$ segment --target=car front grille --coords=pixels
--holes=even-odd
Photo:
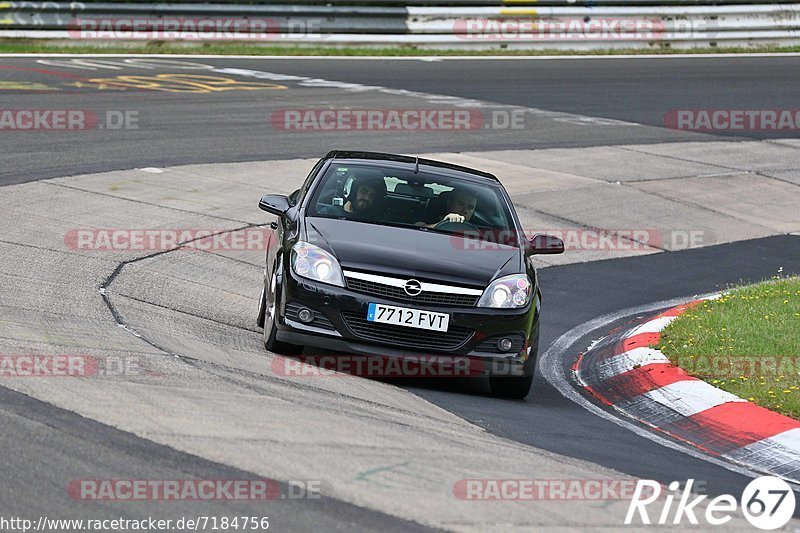
[[[423,349],[450,351],[461,347],[471,338],[474,333],[472,329],[456,326],[450,326],[448,332],[440,332],[372,322],[366,320],[364,314],[345,310],[342,315],[347,326],[355,336],[364,340],[401,346],[406,346]]]
[[[480,296],[462,294],[439,292],[424,291],[416,296],[409,296],[402,287],[397,287],[351,277],[346,277],[347,287],[354,291],[389,299],[399,300],[421,304],[426,304],[447,306],[470,307],[474,307]]]

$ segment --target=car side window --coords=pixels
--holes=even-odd
[[[301,203],[322,166],[326,160],[321,158],[314,166],[305,180],[301,188],[293,192],[290,196],[291,202],[295,205]]]

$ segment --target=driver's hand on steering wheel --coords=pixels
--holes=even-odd
[[[454,213],[450,213],[444,217],[440,223],[448,222],[463,223],[465,222],[465,217],[461,215]]]

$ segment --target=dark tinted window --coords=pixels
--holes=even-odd
[[[453,233],[462,233],[476,229],[509,232],[514,228],[513,221],[498,186],[477,183],[437,175],[399,171],[395,169],[363,165],[347,165],[334,163],[326,173],[308,207],[308,215],[351,219],[367,223],[386,224]],[[445,217],[451,213],[462,216],[463,222],[444,223]]]

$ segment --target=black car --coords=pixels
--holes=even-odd
[[[306,346],[325,349],[337,354],[365,354],[385,358],[429,355],[457,357],[480,363],[482,375],[489,375],[492,394],[523,399],[531,389],[538,347],[541,294],[530,256],[539,253],[562,253],[562,240],[539,234],[527,240],[508,194],[493,174],[432,160],[380,153],[331,151],[316,164],[300,189],[289,195],[265,195],[258,207],[278,216],[267,250],[264,286],[260,300],[258,324],[264,328],[265,348],[276,353],[298,355]]]

